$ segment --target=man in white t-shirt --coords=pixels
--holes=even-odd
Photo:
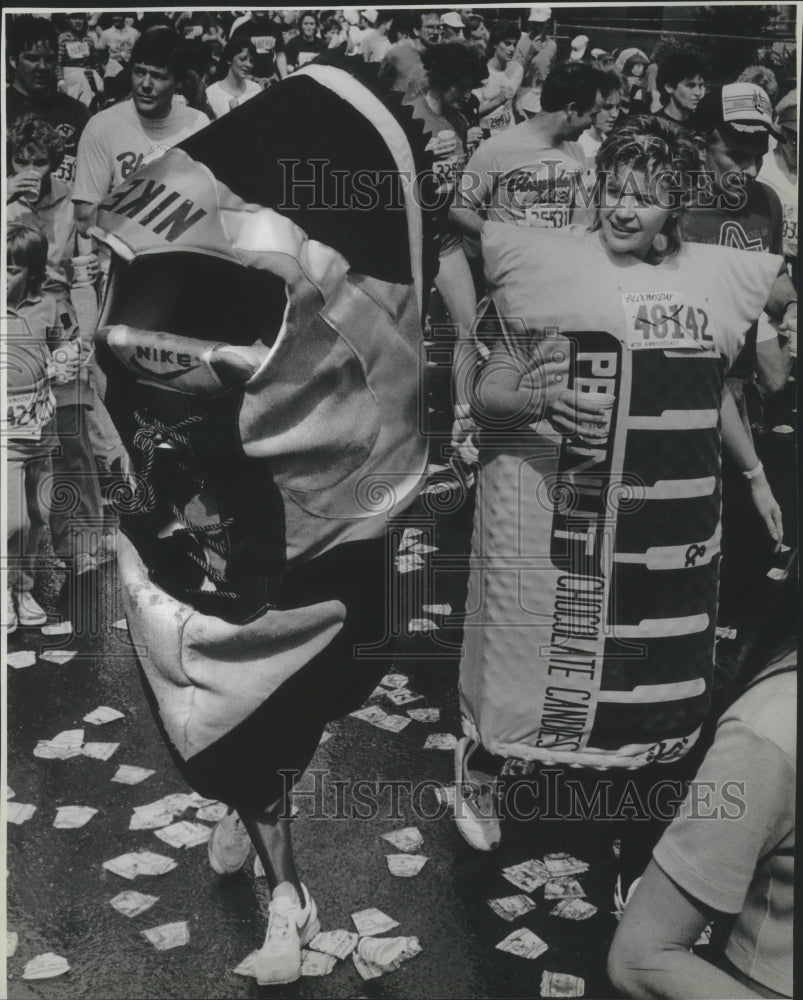
[[[96,44],[96,50],[108,50],[110,60],[114,60],[118,64],[124,67],[129,63],[134,45],[139,37],[139,32],[132,26],[126,23],[125,13],[114,13],[112,25],[108,28],[102,31]]]
[[[617,86],[616,77],[585,63],[564,63],[555,68],[545,80],[541,97],[541,111],[528,120],[482,142],[465,168],[451,218],[465,236],[478,238],[486,220],[550,228],[561,228],[570,224],[578,182],[585,171],[585,159],[577,140],[601,110],[606,98]]]
[[[79,142],[73,198],[79,231],[84,235],[92,224],[97,206],[112,189],[125,180],[144,163],[156,158],[209,123],[208,116],[173,98],[183,75],[183,58],[180,41],[170,28],[156,27],[143,33],[132,51],[132,97],[97,114],[90,120]]]

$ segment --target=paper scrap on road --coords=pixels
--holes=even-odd
[[[364,936],[371,936],[383,934],[392,929],[399,926],[399,923],[378,909],[372,907],[353,913],[351,917],[359,935]]]
[[[396,689],[405,688],[409,683],[409,677],[401,673],[392,672],[384,675],[380,681],[380,685],[385,688],[392,689]]]
[[[381,837],[402,852],[409,853],[413,853],[419,850],[423,845],[423,837],[418,828],[411,826],[381,834]]]
[[[416,543],[418,539],[422,534],[422,529],[414,528],[406,528],[400,541],[398,551],[400,553],[404,551]]]
[[[120,745],[119,743],[107,742],[86,742],[83,747],[82,752],[84,756],[103,761],[108,760],[116,751]]]
[[[188,794],[182,793],[174,793],[179,796],[186,802],[185,808],[203,808],[203,807],[217,804],[219,800],[205,797],[196,792],[192,792]]]
[[[577,898],[560,900],[553,908],[549,915],[571,920],[584,920],[589,918],[597,912],[597,908],[583,899]]]
[[[324,730],[319,741],[319,746],[321,746],[328,742],[332,737],[335,734],[329,731]]]
[[[510,953],[526,959],[534,960],[548,950],[548,945],[528,928],[521,928],[514,931],[496,945],[496,949]]]
[[[177,862],[171,858],[146,851],[126,853],[103,863],[102,867],[111,872],[127,879],[132,880],[140,875],[163,875],[177,867]]]
[[[415,721],[423,723],[431,723],[440,721],[440,708],[424,708],[408,709],[407,715]]]
[[[196,819],[208,822],[218,823],[226,814],[228,809],[225,803],[218,802],[203,806],[196,811]]]
[[[323,976],[328,975],[333,971],[337,961],[336,956],[307,949],[302,949],[301,954],[301,976]]]
[[[421,570],[424,565],[423,559],[419,556],[413,553],[406,553],[396,557],[396,565],[397,571],[401,574],[405,574]]]
[[[53,825],[57,829],[75,829],[83,827],[99,810],[86,806],[73,805],[59,807]]]
[[[15,669],[20,669],[32,666],[36,661],[36,652],[32,650],[23,650],[7,654],[6,660],[8,665]]]
[[[120,765],[111,780],[115,782],[130,785],[138,784],[154,774],[155,770],[140,767],[131,765]]]
[[[38,807],[13,801],[7,804],[7,818],[8,822],[19,825],[30,819]]]
[[[180,821],[169,826],[154,831],[156,836],[169,845],[176,848],[188,848],[198,846],[207,842],[212,832],[212,828],[203,824],[186,821]]]
[[[15,792],[8,786],[6,786],[6,800],[8,800],[14,798],[15,794]]]
[[[519,894],[491,899],[487,901],[493,912],[503,919],[511,922],[536,908],[536,903],[528,896],[524,894]]]
[[[411,723],[411,719],[407,717],[394,714],[386,714],[383,720],[373,723],[379,728],[391,732],[398,733],[405,729]]]
[[[349,714],[353,717],[372,724],[382,720],[386,717],[386,713],[377,706],[374,705],[361,708]]]
[[[552,972],[545,970],[542,974],[540,989],[541,996],[545,998],[578,998],[584,996],[585,988],[584,979],[569,974]]]
[[[545,884],[544,891],[544,899],[549,900],[564,899],[585,897],[586,893],[581,884],[574,878],[569,877],[560,879],[551,879]]]
[[[532,892],[549,881],[550,876],[543,863],[536,859],[532,859],[516,865],[504,868],[502,872],[503,877],[524,892]]]
[[[394,690],[390,690],[386,692],[386,696],[390,702],[399,707],[416,702],[421,700],[423,696],[415,693],[406,688],[399,688]]]
[[[63,731],[51,740],[39,740],[33,752],[34,756],[46,759],[67,759],[81,755],[84,738],[84,729]]]
[[[115,629],[122,630],[128,630],[128,626],[127,619],[124,617],[114,622],[111,626]]]
[[[453,750],[457,747],[457,737],[450,733],[428,734],[423,749]]]
[[[232,970],[234,974],[250,977],[256,977],[256,973],[255,962],[258,951],[256,950],[250,953],[237,967]]]
[[[185,945],[189,943],[189,929],[187,921],[179,921],[158,926],[141,932],[154,946],[157,950],[162,951]]]
[[[352,956],[355,967],[364,980],[374,979],[398,969],[402,963],[419,954],[422,950],[417,937],[369,938],[362,937],[359,942]]]
[[[342,960],[348,957],[357,945],[358,935],[345,929],[337,929],[318,933],[309,944],[310,949],[330,955]]]
[[[110,900],[110,905],[118,912],[127,917],[132,918],[144,912],[150,908],[158,901],[159,897],[141,893],[133,890],[125,890]]]
[[[446,603],[437,604],[422,605],[422,611],[428,614],[443,616],[448,616],[452,614],[452,608],[450,604]]]
[[[52,952],[48,952],[37,956],[29,961],[25,966],[22,976],[23,980],[36,980],[56,977],[66,973],[70,968],[68,961],[63,957]]]
[[[16,951],[19,939],[17,931],[6,931],[6,957],[9,958],[13,956]]]
[[[573,875],[581,874],[588,871],[589,865],[567,853],[563,852],[559,852],[545,855],[543,863],[551,878],[555,878]]]
[[[125,714],[109,706],[101,705],[83,717],[83,721],[95,725],[102,725],[123,718]]]
[[[439,629],[440,625],[428,618],[413,618],[408,623],[408,632],[413,633],[429,633]]]
[[[410,878],[418,875],[428,860],[427,856],[403,853],[401,854],[390,854],[385,856],[390,874],[396,877]]]
[[[59,665],[63,665],[71,661],[77,654],[77,650],[66,650],[55,649],[51,650],[46,650],[40,653],[40,659],[46,662],[53,663]]]
[[[74,631],[72,622],[68,620],[63,622],[48,624],[41,627],[41,634],[44,636],[70,635]]]

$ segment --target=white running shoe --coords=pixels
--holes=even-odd
[[[7,634],[11,634],[17,629],[18,623],[18,617],[12,593],[8,590],[7,595],[7,610],[3,625],[7,630]]]
[[[499,846],[501,839],[501,830],[496,801],[497,775],[470,770],[470,758],[479,745],[465,737],[458,742],[455,752],[455,819],[458,830],[466,842],[477,851],[492,851]]]
[[[242,868],[248,856],[251,846],[250,838],[236,811],[230,810],[214,827],[207,843],[210,865],[217,874],[224,875],[234,874]]]
[[[269,905],[269,922],[264,944],[255,957],[254,967],[258,985],[280,985],[294,982],[300,977],[301,965],[301,948],[312,940],[320,931],[320,922],[318,918],[316,905],[303,883],[301,887],[305,903],[303,907],[298,899],[283,894],[274,898]]]
[[[21,626],[39,626],[47,623],[47,615],[44,610],[38,603],[30,592],[23,591],[18,593],[16,599],[18,621]]]

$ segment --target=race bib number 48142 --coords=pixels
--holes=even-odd
[[[652,292],[622,293],[622,300],[626,323],[626,345],[631,350],[655,349],[714,350],[714,341],[709,322],[709,310],[707,301],[681,292],[662,291]]]

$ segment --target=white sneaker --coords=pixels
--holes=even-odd
[[[7,611],[2,625],[7,629],[7,634],[11,634],[17,629],[18,623],[18,617],[12,593],[8,590],[7,597]]]
[[[38,603],[30,592],[24,592],[17,593],[16,603],[17,607],[17,615],[20,626],[39,626],[47,623],[47,614]]]
[[[496,801],[497,776],[469,769],[469,760],[479,744],[464,737],[458,742],[455,752],[455,819],[458,830],[466,842],[476,850],[491,851],[497,848],[501,840],[501,830]]]
[[[254,967],[258,985],[279,985],[294,982],[300,977],[301,965],[301,948],[310,942],[320,930],[320,922],[317,915],[317,906],[302,883],[302,893],[306,903],[303,907],[298,899],[283,895],[274,898],[269,905],[269,922],[264,944],[255,957]]]
[[[224,875],[234,874],[242,868],[248,856],[251,846],[250,838],[236,811],[230,810],[214,827],[207,843],[210,865],[217,874]]]

